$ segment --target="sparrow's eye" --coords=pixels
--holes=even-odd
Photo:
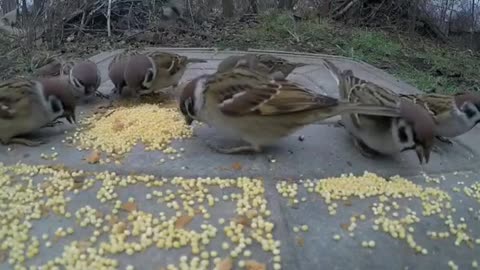
[[[406,130],[406,128],[404,127],[400,127],[398,131],[398,136],[400,140],[400,142],[405,143],[408,141],[408,136]]]
[[[154,75],[152,70],[148,70],[147,74],[146,74],[144,82],[147,83],[151,83],[149,82],[153,81],[153,79]]]
[[[83,87],[83,83],[77,79],[76,78],[72,78],[74,79],[72,80],[75,87],[77,88],[81,88]]]
[[[61,101],[54,97],[51,97],[50,100],[50,104],[52,112],[57,113],[61,112],[63,111],[63,107]]]
[[[189,98],[185,100],[184,105],[185,113],[189,115],[190,117],[194,117],[195,116],[194,105],[192,98]]]
[[[465,115],[466,113],[467,118],[471,119],[472,118],[476,115],[477,112],[472,108],[470,106],[466,106],[464,109]]]

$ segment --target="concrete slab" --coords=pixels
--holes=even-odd
[[[122,165],[106,164],[89,165],[83,160],[89,153],[64,144],[61,140],[75,132],[74,126],[65,125],[43,130],[37,135],[48,137],[50,143],[34,148],[20,146],[0,147],[0,161],[9,166],[16,163],[55,165],[61,163],[69,169],[90,172],[112,171],[122,176],[137,174],[148,174],[169,179],[163,187],[156,189],[164,192],[168,189],[177,190],[179,186],[171,183],[172,177],[181,176],[186,178],[213,177],[228,179],[244,176],[260,179],[265,192],[257,195],[266,200],[271,215],[265,215],[265,220],[274,223],[273,239],[281,241],[281,269],[319,269],[320,265],[330,269],[447,269],[450,259],[462,268],[469,268],[475,259],[480,262],[480,247],[474,240],[480,238],[479,205],[478,198],[467,197],[463,188],[474,184],[478,173],[480,147],[476,141],[479,133],[478,128],[454,140],[454,145],[439,145],[437,152],[432,154],[430,165],[419,166],[414,153],[406,153],[392,157],[373,160],[365,158],[354,149],[351,140],[343,129],[317,125],[309,126],[271,147],[263,154],[230,156],[213,153],[204,143],[206,139],[222,142],[233,141],[206,126],[196,126],[194,138],[173,143],[173,147],[186,149],[181,158],[163,163],[159,162],[165,155],[157,151],[147,152],[140,144],[126,156]],[[331,217],[324,199],[300,185],[298,199],[305,197],[307,201],[293,205],[277,191],[277,184],[284,180],[295,183],[302,179],[318,179],[337,176],[343,173],[363,174],[366,170],[386,177],[400,175],[423,187],[435,187],[450,194],[454,212],[448,210],[456,224],[466,223],[471,244],[454,245],[456,239],[454,233],[442,240],[433,240],[426,237],[427,231],[449,231],[440,215],[423,217],[413,224],[415,241],[429,251],[427,255],[416,254],[405,242],[372,229],[374,218],[371,207],[380,201],[378,196],[365,199],[350,199],[347,207],[340,199],[338,214]],[[262,53],[272,53],[296,62],[313,64],[298,69],[288,78],[328,95],[337,96],[333,80],[320,64],[322,57],[327,57],[342,68],[350,68],[359,76],[400,92],[415,93],[415,88],[373,67],[346,58],[309,54],[262,51]],[[194,220],[188,230],[201,232],[201,223],[217,225],[218,231],[205,250],[216,250],[223,259],[235,248],[233,243],[225,251],[220,246],[227,240],[223,229],[226,225],[218,226],[218,218],[229,220],[237,215],[237,199],[221,200],[226,195],[245,192],[235,188],[224,190],[212,185],[207,192],[220,200],[209,212],[212,218]],[[51,234],[60,226],[77,228],[75,234],[54,244],[52,248],[45,248],[43,239],[40,255],[27,261],[27,265],[42,265],[63,253],[66,245],[74,239],[80,240],[92,237],[94,228],[80,228],[74,219],[53,215],[35,222],[31,234],[40,238],[43,233]],[[118,260],[123,270],[129,263],[139,269],[161,269],[169,264],[179,265],[180,255],[195,256],[189,246],[175,251],[153,247],[131,256],[126,254],[106,256]],[[164,48],[163,50],[208,60],[208,63],[198,63],[190,65],[182,80],[188,80],[204,73],[213,73],[221,58],[245,52],[229,52],[206,48],[190,49]],[[169,218],[176,213],[164,203],[157,203],[145,199],[146,194],[153,193],[152,188],[132,184],[118,192],[123,203],[130,197],[135,197],[140,210],[158,216],[158,212],[165,212]],[[71,213],[87,205],[104,213],[111,213],[112,204],[102,202],[96,198],[97,191],[104,182],[97,180],[93,189],[76,194],[66,189],[61,196],[73,198],[68,204]],[[264,263],[272,270],[275,266],[275,253],[262,251],[260,243],[254,241],[248,248],[253,254],[251,258]],[[108,52],[94,58],[102,72],[102,92],[108,93],[113,86],[108,80],[106,68],[114,53]],[[354,214],[366,214],[366,221],[359,222],[353,237],[341,227]],[[406,207],[421,211],[420,199],[414,197],[413,201],[396,199],[404,214]],[[445,180],[438,183],[425,183],[423,173],[434,176],[444,175]],[[57,162],[40,158],[40,153],[53,153],[52,146],[59,154]],[[361,242],[375,240],[376,248],[361,248]],[[0,269],[14,269],[7,260],[2,263],[0,251]],[[96,105],[80,107],[84,116],[89,114]],[[93,245],[98,248],[101,242],[107,241],[108,233],[102,235]],[[309,226],[308,232],[294,232],[294,227]],[[338,242],[331,237],[338,233],[342,238]],[[234,263],[250,258],[239,256]],[[2,201],[9,207],[14,200]],[[455,192],[451,189],[458,186],[461,192]],[[240,168],[233,169],[234,164],[240,164]],[[208,269],[214,269],[211,260]]]

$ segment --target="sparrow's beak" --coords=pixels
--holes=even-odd
[[[185,118],[185,121],[188,126],[189,126],[193,123],[194,119],[190,118],[192,117],[187,116],[183,117]]]
[[[74,112],[65,112],[64,116],[67,120],[68,122],[72,124],[76,123],[76,117]]]
[[[415,150],[420,163],[422,165],[424,160],[426,165],[429,161],[430,155],[430,150],[425,148],[421,146],[416,146]]]

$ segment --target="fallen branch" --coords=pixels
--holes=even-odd
[[[333,19],[338,19],[340,17],[350,9],[354,4],[358,2],[358,0],[353,0],[349,2],[343,9],[338,12],[335,12],[337,13],[333,15]]]
[[[112,0],[108,0],[107,18],[107,27],[108,37],[111,37],[111,12]]]

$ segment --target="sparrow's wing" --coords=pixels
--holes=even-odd
[[[413,102],[420,105],[428,111],[435,121],[442,121],[442,119],[447,119],[451,117],[451,109],[453,105],[454,101],[453,97],[448,95],[434,94],[419,94],[415,95],[401,95],[407,98]]]
[[[151,52],[147,53],[147,56],[151,57],[155,63],[157,68],[157,70],[163,69],[168,71],[170,75],[172,75],[178,72],[183,68],[186,66],[187,58],[187,57],[176,54],[163,52],[158,52],[154,51],[156,52]]]
[[[396,107],[400,100],[400,97],[391,91],[369,82],[363,82],[352,87],[347,94],[347,100],[350,102],[360,104],[368,104],[392,107]],[[371,129],[388,128],[391,118],[387,116],[379,116],[353,113],[350,116],[352,123],[359,129]]]
[[[223,113],[233,116],[240,116],[250,114],[254,114],[267,116],[299,112],[325,107],[336,106],[338,103],[337,99],[321,95],[293,83],[286,81],[277,81],[271,80],[267,77],[260,74],[245,70],[235,70],[234,72],[221,74],[217,77],[216,82],[213,82],[215,93],[218,98],[219,107]]]
[[[300,63],[292,63],[285,59],[266,54],[258,54],[257,57],[258,61],[265,66],[269,68],[269,73],[272,73],[277,71],[282,72],[285,77],[287,76],[296,68],[307,65],[308,64]]]
[[[39,96],[32,90],[35,86],[34,82],[26,80],[21,80],[17,81],[10,81],[0,84],[0,118],[7,119],[21,118],[22,117],[30,114],[32,107],[31,105],[34,98]]]

